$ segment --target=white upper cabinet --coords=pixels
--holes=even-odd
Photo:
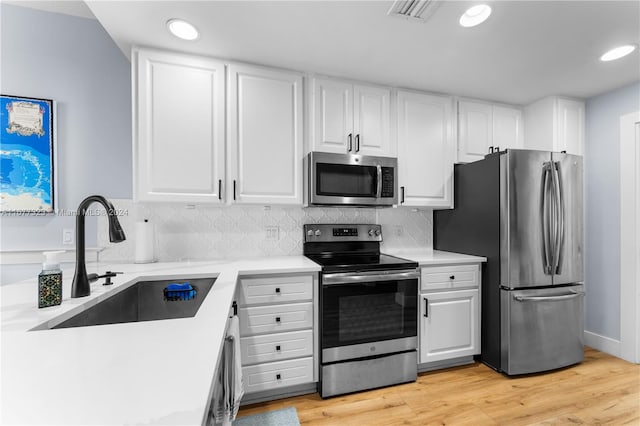
[[[556,116],[557,124],[556,143],[554,147],[554,151],[565,151],[570,154],[583,155],[585,118],[585,107],[583,102],[567,99],[557,98],[557,109]]]
[[[493,138],[493,143],[494,149],[501,150],[508,148],[518,149],[523,147],[524,134],[523,123],[523,115],[521,109],[509,107],[494,105],[492,110]]]
[[[453,207],[453,166],[455,155],[455,139],[453,107],[452,97],[426,94],[402,90],[397,90],[397,127],[399,188],[399,205],[406,206],[440,207],[449,208]]]
[[[458,104],[458,162],[470,162],[482,159],[487,154],[495,149],[503,150],[507,148],[522,148],[523,140],[523,125],[522,112],[519,108],[493,104],[479,101],[460,100]]]
[[[228,65],[228,126],[227,135],[229,179],[228,185],[229,201],[237,203],[284,204],[302,205],[303,110],[302,99],[302,74],[246,65]]]
[[[337,80],[316,77],[312,79],[310,86],[311,93],[309,107],[311,127],[310,132],[310,151],[385,156],[396,156],[396,148],[391,136],[390,120],[391,114],[391,89],[382,87],[350,83]]]
[[[559,151],[565,151],[570,154],[583,155],[585,118],[585,111],[584,102],[575,100],[552,96],[540,100],[525,107],[526,128],[524,146],[528,149]]]
[[[220,192],[224,177],[225,107],[224,64],[213,60],[166,52],[139,49],[133,51],[133,93],[134,111],[133,130],[134,186],[134,199],[142,201],[164,201],[206,203],[221,203],[223,198]]]
[[[383,156],[396,156],[396,146],[392,141],[390,125],[391,113],[390,109],[391,105],[391,90],[387,88],[383,88],[374,86],[358,85],[354,85],[354,120],[353,124],[354,134],[354,150],[356,154]]]

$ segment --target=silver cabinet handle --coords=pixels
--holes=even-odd
[[[584,296],[586,294],[583,292],[579,292],[573,291],[569,294],[567,294],[552,296],[514,296],[514,300],[521,302],[538,301],[559,301],[571,299]]]
[[[360,148],[360,136],[358,133],[355,137],[356,143],[356,147],[355,151],[356,153],[359,152]]]
[[[218,197],[220,201],[222,198],[222,181],[223,180],[219,179],[218,184],[218,192],[219,196]]]
[[[351,152],[352,150],[352,133],[349,133],[348,138],[348,152]]]
[[[233,199],[235,202],[236,198],[236,181],[234,178],[233,183]]]

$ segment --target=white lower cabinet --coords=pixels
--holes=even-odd
[[[292,358],[309,356],[313,356],[313,334],[312,330],[303,330],[305,331],[289,332],[247,337],[241,338],[242,361],[243,365],[284,360]]]
[[[239,306],[241,357],[245,389],[245,394],[249,394],[248,401],[253,398],[250,394],[264,391],[269,396],[289,391],[283,388],[300,385],[313,385],[317,380],[317,336],[315,329],[317,314],[316,304],[318,280],[317,274],[273,274],[240,278],[236,296]]]
[[[472,356],[480,353],[480,265],[466,265],[436,266],[422,267],[422,278],[420,298],[419,319],[420,338],[419,349],[419,363],[422,364]]]
[[[286,361],[269,363],[243,367],[243,378],[246,393],[256,392],[270,390],[283,387],[303,384],[309,382],[313,382],[313,357],[295,359]]]

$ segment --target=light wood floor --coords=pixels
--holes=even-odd
[[[238,416],[242,416],[294,406],[303,425],[459,425],[554,425],[573,424],[640,425],[640,367],[609,355],[587,348],[585,352],[585,360],[582,364],[550,373],[513,378],[506,377],[479,363],[472,365],[419,374],[417,382],[322,400],[317,393],[242,407]]]

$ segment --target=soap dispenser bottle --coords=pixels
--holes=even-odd
[[[62,300],[62,273],[57,256],[65,251],[49,251],[47,252],[43,252],[45,259],[42,272],[38,275],[38,307],[42,308],[51,306],[60,305]]]

